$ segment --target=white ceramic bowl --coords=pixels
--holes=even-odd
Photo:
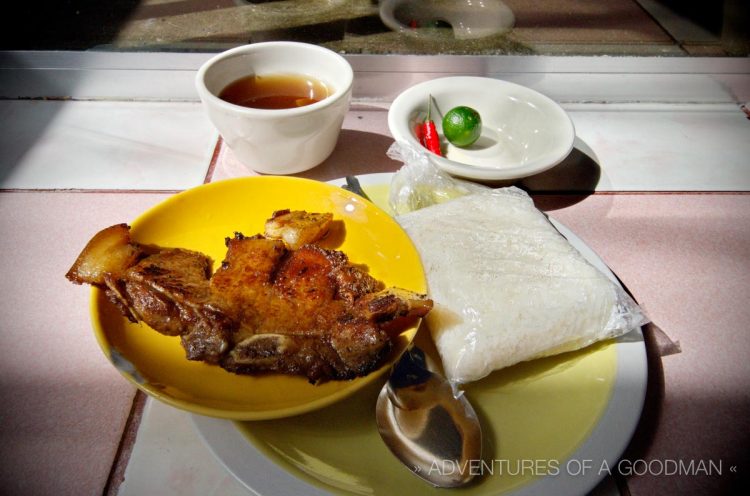
[[[431,116],[441,136],[443,157],[427,152],[430,159],[436,166],[456,176],[489,181],[502,181],[522,178],[547,170],[562,161],[571,152],[575,135],[573,124],[566,112],[553,100],[529,88],[497,79],[469,76],[440,78],[417,84],[400,94],[391,105],[388,115],[388,126],[395,140],[408,145],[422,148],[415,134],[416,127],[426,116],[429,98],[433,96]],[[451,109],[462,104],[478,111],[482,119],[482,135],[476,143],[466,148],[456,147],[445,140],[442,133],[442,117]]]
[[[325,160],[334,150],[350,102],[353,78],[352,68],[342,56],[328,49],[310,44],[291,42],[267,42],[241,46],[218,54],[202,65],[196,76],[196,88],[210,119],[240,162],[258,172],[272,174],[291,174],[311,169]],[[227,85],[242,77],[254,74],[260,75],[283,74],[298,74],[312,77],[324,83],[329,89],[329,96],[316,103],[302,107],[274,110],[248,108],[227,102],[217,97]]]

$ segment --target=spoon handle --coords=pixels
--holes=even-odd
[[[361,186],[360,182],[356,176],[345,176],[346,184],[341,187],[346,190],[354,193],[370,201],[372,201],[364,191]]]

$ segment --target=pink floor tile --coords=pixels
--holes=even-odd
[[[0,283],[0,437],[0,494],[102,494],[136,390],[114,370],[97,345],[89,324],[89,289],[68,283],[64,275],[88,239],[100,228],[130,219],[165,196],[160,194],[28,193],[0,193],[0,246],[3,268]]]

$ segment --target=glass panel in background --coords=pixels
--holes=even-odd
[[[6,8],[6,18],[15,29],[3,31],[0,49],[28,50],[201,51],[218,51],[241,44],[273,40],[293,40],[320,44],[344,53],[389,54],[451,54],[691,56],[747,56],[750,51],[748,14],[750,3],[745,0],[701,1],[667,0],[210,0],[42,0],[35,2],[16,2]]]

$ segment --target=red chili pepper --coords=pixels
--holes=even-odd
[[[430,118],[432,97],[429,95],[427,116],[423,124],[419,127],[418,136],[417,136],[421,144],[430,151],[442,157],[442,155],[439,136],[435,124]]]

